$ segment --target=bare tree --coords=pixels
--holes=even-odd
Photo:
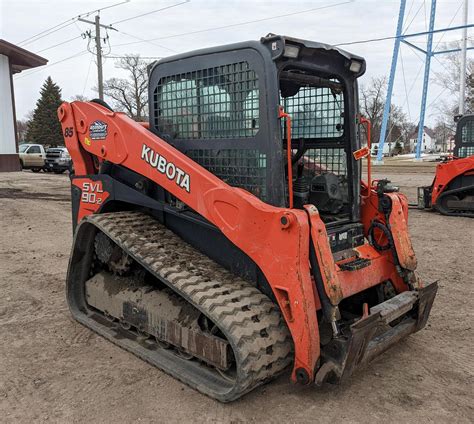
[[[146,119],[148,98],[147,91],[147,85],[148,81],[147,72],[147,67],[150,62],[140,59],[139,55],[128,54],[116,61],[115,66],[128,72],[128,78],[113,78],[109,79],[104,82],[104,94],[113,100],[113,108],[126,113],[133,119],[138,121],[142,121]]]
[[[454,136],[454,132],[451,125],[446,125],[442,119],[438,119],[433,129],[436,144],[438,145],[441,152],[447,152],[449,149],[448,143],[450,139]]]
[[[85,102],[89,100],[84,95],[80,94],[77,94],[71,97],[71,101],[78,101]]]
[[[439,124],[452,130],[455,128],[454,117],[459,113],[458,100],[460,85],[460,56],[458,52],[439,56],[444,68],[443,72],[436,72],[432,79],[433,83],[443,88],[443,92],[448,92],[438,100],[434,106]],[[474,113],[474,59],[467,57],[466,71],[465,113]],[[446,45],[446,49],[453,49],[460,48],[460,42],[454,42]]]
[[[380,140],[380,135],[387,90],[387,81],[386,77],[373,77],[368,84],[362,86],[360,92],[360,108],[361,114],[365,116],[371,121],[372,129],[372,143],[376,143]],[[390,117],[387,134],[387,141],[394,145],[398,142],[401,147],[407,142],[410,134],[415,126],[408,120],[406,115],[401,108],[392,104],[390,110]]]
[[[26,134],[28,129],[29,121],[27,120],[17,120],[16,125],[17,123],[17,126],[18,140],[20,144],[26,142]]]
[[[387,81],[385,77],[373,77],[369,83],[361,87],[360,94],[360,112],[371,121],[372,129],[372,142],[378,142],[380,135],[381,126],[386,95]]]

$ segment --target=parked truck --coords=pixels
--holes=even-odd
[[[71,171],[71,167],[72,163],[69,153],[65,147],[55,147],[47,149],[46,153],[46,157],[45,161],[44,170],[48,172],[53,172],[57,174],[63,174],[66,170]]]
[[[30,169],[34,172],[40,172],[43,168],[45,164],[45,159],[46,155],[45,150],[43,146],[39,144],[23,144],[19,146],[19,155],[21,167],[23,169]]]

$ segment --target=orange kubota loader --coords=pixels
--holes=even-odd
[[[305,385],[338,382],[400,340],[425,327],[437,289],[436,282],[425,286],[415,272],[417,262],[407,229],[407,199],[384,182],[361,182],[361,158],[370,152],[360,148],[357,79],[366,71],[364,59],[329,45],[270,34],[262,39],[178,55],[156,62],[149,71],[149,123],[140,124],[99,101],[63,103],[57,111],[76,173],[71,179],[74,240],[67,277],[67,299],[74,318],[101,335],[203,393],[224,402],[234,400],[291,367],[291,381]]]
[[[474,217],[474,115],[465,115],[458,120],[456,129],[453,156],[438,164],[436,170],[435,177],[431,186],[418,187],[418,208],[423,209],[433,209],[444,215]]]

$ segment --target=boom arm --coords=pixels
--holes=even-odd
[[[123,114],[111,111],[97,104],[84,102],[65,103],[61,105],[58,112],[67,146],[74,163],[76,175],[84,176],[96,173],[93,157],[126,167],[152,180],[218,227],[228,239],[255,261],[264,274],[274,293],[290,331],[295,345],[295,360],[291,380],[308,383],[314,380],[314,372],[320,353],[319,335],[316,314],[316,305],[319,301],[311,279],[309,267],[309,254],[310,232],[307,214],[302,210],[279,208],[268,205],[246,191],[231,187],[169,144]]]

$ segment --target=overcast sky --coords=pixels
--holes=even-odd
[[[305,1],[279,0],[275,1],[243,0],[195,0],[151,14],[122,22],[126,19],[185,1],[181,0],[132,0],[127,3],[101,11],[101,24],[114,24],[119,31],[108,31],[110,44],[105,49],[109,56],[118,56],[128,53],[138,53],[145,57],[160,57],[204,47],[258,38],[270,32],[334,44],[394,35],[400,4],[399,0],[323,0]],[[68,100],[75,95],[98,97],[92,88],[97,85],[97,73],[93,55],[87,52],[87,40],[81,39],[81,34],[92,27],[81,22],[73,23],[45,37],[28,40],[32,36],[86,12],[115,4],[121,1],[60,0],[0,0],[0,38],[19,45],[49,59],[47,66],[24,72],[14,78],[18,119],[34,109],[41,85],[49,74],[62,89],[63,98]],[[414,122],[418,120],[421,96],[422,78],[420,54],[416,54],[407,46],[402,46],[402,56],[405,73],[405,84],[400,62],[395,84],[393,101],[404,108]],[[343,48],[366,58],[367,71],[361,82],[366,83],[374,76],[389,75],[394,40],[349,45]],[[412,21],[406,33],[423,31],[427,28],[430,0],[407,0],[405,27]],[[460,25],[462,19],[461,0],[438,0],[436,24],[438,28]],[[446,99],[447,92],[430,83],[427,116],[427,123],[433,123],[436,99]],[[114,58],[106,58],[104,65],[104,79],[122,75],[114,66]],[[440,49],[445,42],[460,39],[462,33],[454,31],[434,36],[435,45],[441,40]],[[442,72],[443,64],[434,59],[431,66],[434,72]],[[182,35],[187,33],[234,24],[227,28]],[[426,37],[411,39],[422,48]],[[473,6],[471,4],[469,22],[473,22]],[[234,25],[252,20],[256,22],[243,25]],[[408,91],[413,87],[407,99],[405,85]],[[294,13],[319,8],[305,13]],[[149,42],[141,41],[155,39]]]

